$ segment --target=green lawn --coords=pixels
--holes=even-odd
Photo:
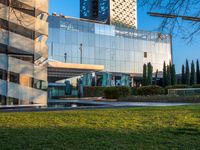
[[[0,150],[9,149],[27,150],[31,149],[38,150],[42,149],[45,150],[57,150],[61,149],[80,150],[84,149],[87,150],[101,150],[106,149],[123,150],[144,149],[148,150],[153,149],[153,150],[168,149],[176,149],[185,150],[200,149],[200,105],[195,106],[173,107],[149,108],[112,109],[70,111],[50,112],[12,113],[0,113]]]

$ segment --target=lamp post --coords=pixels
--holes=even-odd
[[[82,49],[83,45],[81,42],[80,46],[79,50],[80,48],[80,62],[82,65],[82,58],[83,52],[82,54],[83,48]]]

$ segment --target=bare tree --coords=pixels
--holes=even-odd
[[[25,27],[28,27],[34,24],[35,23],[35,19],[28,18],[26,13],[23,12],[31,13],[32,11],[32,14],[35,13],[34,16],[36,13],[36,12],[35,8],[31,6],[31,5],[30,6],[25,3],[20,2],[22,1],[9,0],[5,0],[2,6],[0,6],[0,10],[5,8],[5,6],[7,6],[9,15],[11,15],[16,19],[17,23]],[[37,7],[37,12],[38,10],[37,14],[38,16],[42,14],[42,11],[39,13],[38,13],[40,9],[42,9],[43,5],[47,4],[46,3],[46,1],[42,1],[44,2],[37,3],[37,5],[40,5],[38,6]],[[5,12],[3,10],[0,14],[0,15],[4,15]],[[30,1],[30,4],[32,3],[32,4],[36,4],[36,3],[36,1],[34,2]]]
[[[142,7],[148,8],[149,11],[162,13],[170,15],[178,15],[195,17],[199,18],[200,16],[200,0],[138,0],[139,6]],[[198,21],[186,21],[179,18],[162,18],[161,23],[159,27],[159,31],[164,32],[170,33],[176,36],[178,35],[190,42],[196,37],[198,37],[199,34],[200,36],[200,22]]]

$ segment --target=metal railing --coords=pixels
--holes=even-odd
[[[169,89],[168,92],[169,95],[174,95],[185,96],[200,95],[200,88],[187,88],[183,89]]]

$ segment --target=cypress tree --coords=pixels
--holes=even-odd
[[[166,63],[164,61],[163,68],[163,85],[165,88],[167,80],[167,76]]]
[[[172,76],[172,64],[170,60],[169,65],[170,73]]]
[[[186,60],[186,72],[185,79],[186,77],[185,81],[186,79],[186,84],[189,85],[190,83],[190,72],[188,60]]]
[[[155,79],[155,83],[153,84],[157,85],[158,73],[158,69],[156,70]]]
[[[149,61],[148,65],[147,69],[148,67],[148,74],[147,81],[147,85],[152,85],[152,77],[153,71],[153,67]]]
[[[147,65],[145,63],[143,66],[143,81],[142,82],[143,86],[146,86],[147,84]]]
[[[181,80],[181,84],[186,84],[185,77],[185,67],[186,66],[182,65],[182,73]]]
[[[195,68],[194,61],[192,61],[191,65],[191,69],[190,82],[191,85],[195,84]]]
[[[196,65],[196,74],[197,84],[200,84],[200,73],[199,60],[197,60]]]
[[[167,83],[166,81],[167,85],[166,83],[167,86],[171,85],[171,74],[170,65],[168,65],[167,68]]]
[[[171,70],[171,83],[172,85],[176,85],[177,82],[176,75],[175,65],[173,63]]]

